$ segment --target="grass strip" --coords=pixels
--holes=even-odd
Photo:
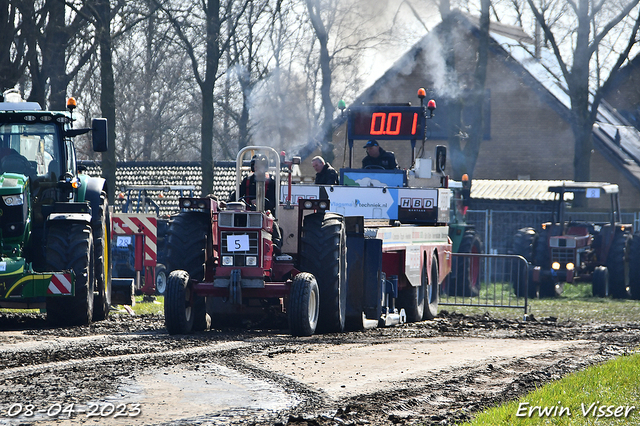
[[[464,423],[470,426],[490,425],[494,426],[505,425],[591,425],[600,424],[615,425],[640,424],[640,354],[636,353],[629,356],[624,356],[567,376],[560,380],[548,384],[514,401],[492,408],[481,413],[470,423]]]

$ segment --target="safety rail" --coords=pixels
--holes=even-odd
[[[529,282],[529,264],[524,257],[517,255],[464,253],[452,253],[452,271],[441,287],[439,304],[446,306],[468,306],[494,308],[507,308],[522,309],[525,319],[528,312]]]

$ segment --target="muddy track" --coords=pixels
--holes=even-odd
[[[85,413],[91,406],[122,405],[129,417],[118,417],[107,411],[98,416],[99,424],[280,424],[303,425],[366,424],[449,424],[470,419],[474,413],[494,404],[514,398],[546,382],[592,365],[634,351],[640,342],[640,326],[633,324],[593,324],[557,323],[553,318],[528,322],[492,318],[488,315],[470,317],[442,312],[436,320],[362,332],[291,338],[279,324],[253,324],[251,328],[216,330],[185,336],[170,336],[165,332],[162,317],[114,315],[108,320],[86,327],[50,329],[42,315],[0,314],[0,424],[95,424],[96,420]],[[65,416],[50,410],[71,405],[86,410]],[[26,405],[41,412],[25,416]],[[138,403],[141,413],[130,411]],[[405,354],[399,359],[392,357],[398,353]]]

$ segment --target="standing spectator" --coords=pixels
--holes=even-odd
[[[394,153],[390,151],[386,151],[380,146],[376,140],[370,140],[363,146],[367,151],[367,156],[362,161],[362,168],[379,168],[391,170],[397,169],[397,165]]]
[[[339,183],[338,173],[330,164],[325,162],[321,156],[317,156],[312,159],[312,166],[316,172],[315,184],[334,185]]]

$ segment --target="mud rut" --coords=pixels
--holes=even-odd
[[[79,415],[70,423],[42,416],[29,418],[8,416],[8,410],[14,404],[31,404],[36,407],[50,407],[53,402],[86,404],[90,401],[115,401],[138,376],[157,370],[203,375],[213,364],[268,382],[294,402],[287,409],[268,410],[236,409],[146,423],[142,417],[136,418],[137,424],[258,424],[327,425],[450,424],[470,419],[475,412],[500,402],[514,398],[548,381],[560,378],[566,374],[635,350],[640,342],[640,326],[636,324],[591,324],[559,323],[552,318],[527,322],[491,318],[488,314],[473,317],[441,312],[436,320],[389,328],[350,333],[322,335],[304,339],[288,337],[282,324],[250,324],[251,328],[214,330],[189,336],[170,336],[165,332],[162,316],[141,316],[113,315],[108,320],[86,327],[50,329],[42,315],[0,314],[0,425],[29,424],[133,424],[133,418],[118,419],[107,417],[90,419]],[[588,343],[539,355],[466,367],[446,368],[421,380],[398,380],[393,383],[393,388],[371,392],[361,389],[358,395],[335,399],[299,381],[246,361],[275,355],[304,353],[318,345],[376,345],[389,340],[403,341],[445,336],[491,339],[513,339],[513,350],[517,352],[519,340],[536,339],[555,341],[582,340]]]

